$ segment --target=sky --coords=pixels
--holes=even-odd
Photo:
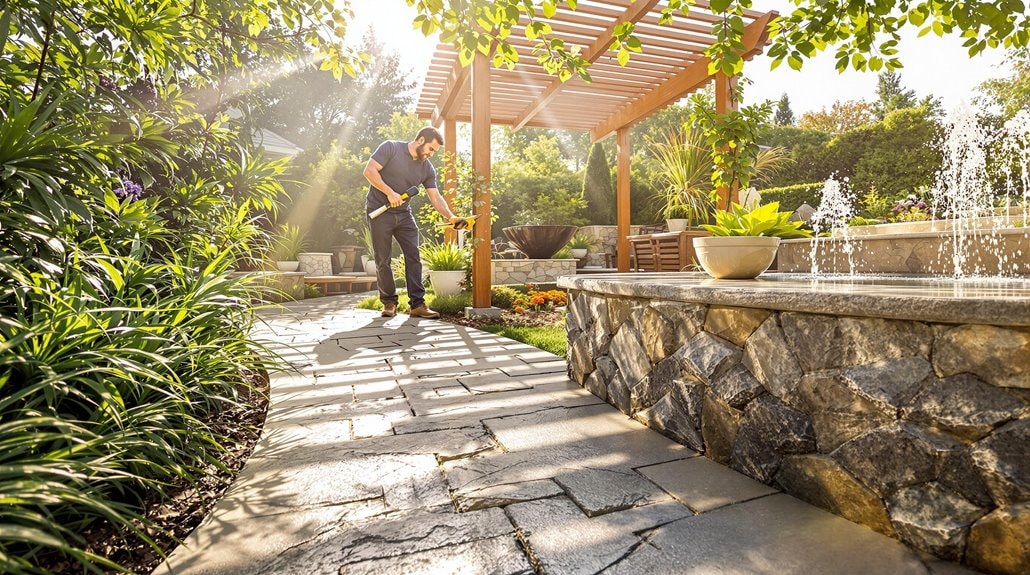
[[[1010,70],[1004,67],[1004,51],[996,50],[970,58],[957,37],[938,38],[931,34],[917,39],[913,30],[902,37],[898,55],[904,66],[899,72],[903,87],[915,90],[918,99],[928,95],[940,96],[945,111],[951,111],[963,104],[971,104],[977,86],[986,79],[1008,76]],[[807,112],[828,108],[837,100],[874,100],[878,73],[849,71],[841,74],[835,71],[832,49],[806,62],[800,72],[791,69],[785,64],[770,72],[771,59],[762,54],[744,66],[744,75],[754,82],[745,89],[746,104],[768,99],[776,101],[786,92],[796,118]],[[403,0],[350,0],[355,16],[347,35],[356,43],[371,26],[381,41],[400,55],[402,64],[411,71],[420,88],[437,41],[413,29],[411,23],[417,12]],[[754,0],[754,9],[788,13],[793,5],[786,0]]]

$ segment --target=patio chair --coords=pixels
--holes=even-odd
[[[634,261],[631,262],[631,269],[639,272],[646,271],[657,271],[656,256],[650,235],[635,235],[628,238],[631,250],[631,257]]]

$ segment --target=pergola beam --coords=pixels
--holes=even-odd
[[[607,51],[612,41],[616,28],[623,22],[636,22],[645,15],[657,4],[659,0],[637,0],[628,7],[620,19],[613,20],[609,25],[588,48],[584,55],[584,59],[591,63],[595,62],[599,57]],[[515,119],[512,128],[516,131],[525,126],[527,122],[542,110],[561,90],[563,83],[560,79],[555,78],[538,98],[530,104],[522,114]]]
[[[603,139],[620,128],[630,126],[657,110],[674,102],[690,91],[695,90],[706,83],[711,79],[708,69],[710,59],[706,57],[693,63],[680,73],[638,100],[624,107],[592,129],[590,135],[593,143]],[[768,38],[768,25],[775,13],[770,12],[757,19],[745,28],[743,38],[744,51],[741,55],[746,61],[761,52]]]
[[[458,109],[464,102],[468,90],[468,86],[471,74],[471,66],[462,66],[460,60],[456,59],[452,67],[451,73],[430,119],[434,126],[439,127],[448,119],[453,117]]]

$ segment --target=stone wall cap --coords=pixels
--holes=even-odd
[[[833,276],[816,279],[808,274],[765,273],[754,280],[716,280],[706,274],[693,272],[669,273],[645,273],[638,272],[577,276],[561,276],[558,280],[559,287],[609,295],[824,314],[951,323],[968,323],[1013,326],[1030,326],[1030,279],[1011,278],[963,280],[907,276]]]

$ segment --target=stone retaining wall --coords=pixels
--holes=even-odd
[[[494,259],[491,266],[492,270],[491,285],[503,285],[533,283],[554,283],[559,276],[576,275],[576,259]]]
[[[567,318],[569,375],[592,392],[634,418],[714,460],[842,516],[941,557],[992,573],[1023,574],[1030,556],[1030,329],[969,324],[953,325],[904,320],[837,316],[622,297],[574,290]]]
[[[300,263],[299,270],[306,273],[311,276],[333,275],[332,260],[332,253],[325,253],[308,252],[298,254],[298,259]]]
[[[587,257],[586,265],[597,266],[606,266],[606,261],[605,254],[612,254],[616,253],[616,247],[618,240],[617,226],[613,225],[591,225],[580,227],[577,233],[595,240],[596,244]],[[639,233],[640,225],[630,225],[630,236]]]

